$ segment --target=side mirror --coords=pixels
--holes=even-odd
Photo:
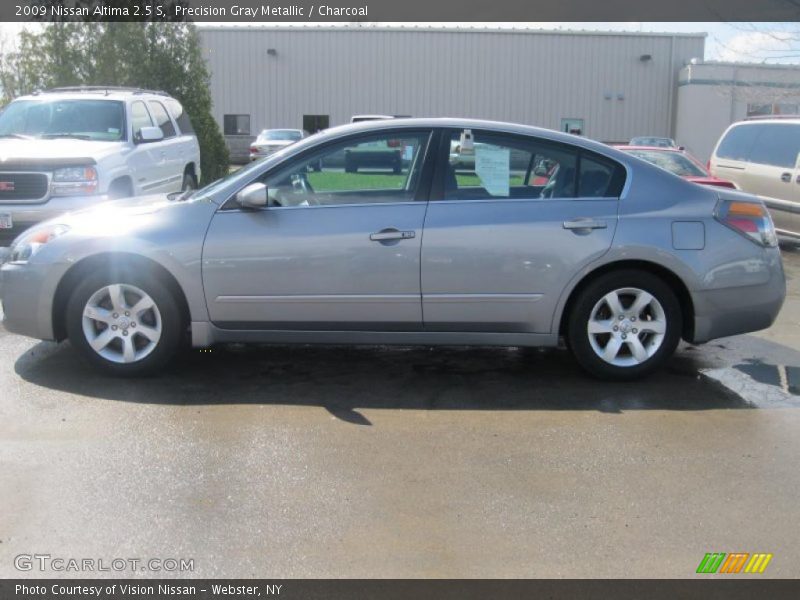
[[[267,186],[262,183],[252,183],[244,188],[235,195],[235,199],[242,207],[249,208],[265,208],[268,204],[268,193]]]
[[[162,140],[164,137],[162,130],[158,127],[149,126],[151,127],[142,127],[135,135],[135,139],[136,143],[143,143],[154,142]]]

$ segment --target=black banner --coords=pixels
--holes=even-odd
[[[171,598],[206,600],[220,598],[239,600],[278,598],[285,600],[398,600],[403,599],[426,600],[560,599],[621,600],[674,600],[678,599],[733,600],[744,598],[794,599],[800,597],[800,580],[762,580],[732,576],[728,578],[681,580],[369,580],[115,580],[108,579],[58,580],[0,580],[0,596],[1,600],[32,599],[74,600],[78,599],[119,600],[134,598],[141,600],[163,600]]]
[[[800,1],[796,0],[655,0],[558,0],[441,0],[434,2],[426,0],[100,0],[4,0],[0,5],[0,21],[99,21],[153,21],[244,22],[264,24],[286,22],[458,22],[627,21],[730,21],[790,22],[800,20]]]

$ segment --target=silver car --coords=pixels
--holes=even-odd
[[[773,224],[759,199],[733,191],[699,187],[641,160],[590,140],[526,126],[473,120],[411,119],[346,125],[303,140],[193,193],[128,199],[50,220],[16,239],[0,272],[0,290],[7,330],[46,340],[66,340],[97,366],[121,375],[143,374],[161,369],[177,352],[188,329],[195,348],[223,342],[555,346],[562,337],[582,367],[602,378],[629,379],[651,372],[672,354],[681,338],[694,343],[769,327],[784,303],[785,280]],[[403,157],[400,173],[391,166],[347,173],[345,156],[377,145],[394,148]],[[454,139],[474,139],[474,171],[456,172],[448,159]]]
[[[290,145],[299,141],[303,138],[303,131],[295,129],[264,129],[250,145],[250,160],[253,161],[270,155]]]

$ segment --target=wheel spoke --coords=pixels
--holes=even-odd
[[[639,327],[640,331],[645,332],[649,332],[659,334],[664,334],[666,331],[666,322],[662,320],[656,320],[648,321],[644,320],[639,322]]]
[[[647,351],[639,338],[634,336],[634,337],[627,340],[627,343],[633,357],[640,363],[644,362],[648,357]]]
[[[603,357],[606,361],[610,362],[614,360],[617,356],[622,345],[622,339],[615,337],[610,338],[603,351]]]
[[[117,337],[117,334],[108,328],[91,340],[88,340],[90,345],[94,350],[98,352],[102,350],[107,347],[110,342]]]
[[[616,290],[605,295],[604,298],[605,301],[611,311],[613,315],[618,315],[624,312],[623,308]]]
[[[128,309],[127,304],[125,300],[122,286],[118,284],[113,284],[108,286],[109,297],[115,311],[122,312]]]
[[[122,338],[123,352],[123,358],[124,362],[129,363],[135,361],[135,349],[131,335]]]
[[[144,296],[134,304],[134,306],[130,308],[130,313],[135,316],[138,316],[140,313],[150,309],[154,306],[154,301],[148,296]]]
[[[84,310],[83,316],[92,320],[108,324],[112,320],[111,312],[99,306],[87,305]]]
[[[613,327],[614,319],[608,320],[592,320],[589,322],[588,329],[589,334],[605,334],[613,332]]]
[[[653,299],[652,295],[645,291],[640,291],[637,297],[634,302],[630,307],[629,312],[638,317],[641,313],[650,303]]]

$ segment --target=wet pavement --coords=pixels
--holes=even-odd
[[[764,332],[682,348],[664,371],[642,382],[608,384],[585,377],[564,350],[297,347],[229,346],[188,353],[163,377],[135,381],[101,377],[77,358],[68,346],[43,343],[0,332],[0,576],[80,576],[75,572],[17,572],[14,556],[37,553],[77,559],[194,558],[194,577],[691,577],[706,552],[768,552],[775,555],[763,577],[800,576],[800,251],[785,250],[790,295],[776,325]],[[126,571],[83,574],[93,576],[124,575],[169,576],[181,573]]]

